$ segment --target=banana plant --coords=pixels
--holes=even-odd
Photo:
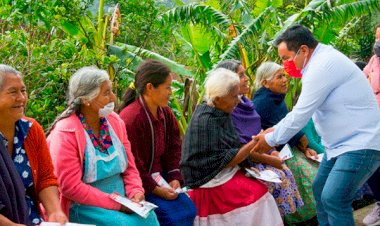
[[[107,39],[106,41],[107,34],[108,22],[110,19],[109,15],[104,15],[104,0],[99,0],[98,16],[96,25],[88,15],[84,15],[80,17],[76,18],[72,21],[64,20],[61,23],[61,29],[69,35],[78,41],[82,46],[82,48],[86,48],[90,51],[94,52],[98,59],[97,63],[100,68],[104,63],[107,63],[106,47]]]
[[[122,60],[118,63],[120,63],[122,67],[126,67],[133,71],[137,69],[137,67],[142,61],[144,59],[148,58],[155,59],[165,64],[174,72],[179,75],[187,76],[191,76],[194,74],[184,66],[157,53],[144,49],[131,45],[121,43],[117,43],[114,45],[110,45],[108,48],[108,55],[115,55]],[[135,60],[131,63],[126,59],[131,59]]]

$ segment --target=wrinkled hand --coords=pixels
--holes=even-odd
[[[283,169],[283,166],[284,160],[277,156],[272,156],[275,158],[272,160],[273,162],[271,165],[278,169]]]
[[[316,151],[310,148],[307,148],[304,153],[307,158],[310,158],[316,160],[318,159],[318,155]],[[311,157],[314,156],[313,158]]]
[[[140,205],[141,205],[140,202],[145,200],[145,197],[143,193],[137,193],[130,199],[134,202]],[[121,207],[119,211],[124,213],[129,214],[133,213],[133,211],[127,207],[123,205],[121,205]]]
[[[174,190],[179,189],[177,188],[181,188],[181,185],[179,181],[177,180],[172,180],[169,184],[173,189]]]
[[[270,128],[269,128],[265,130],[261,130],[259,134],[255,135],[254,135],[250,138],[254,139],[257,135],[261,135],[261,134],[265,135],[266,134],[274,131],[274,128],[272,127]]]
[[[57,222],[61,224],[63,226],[67,221],[68,223],[68,220],[65,214],[61,211],[57,211],[50,213],[48,217],[48,222]]]
[[[169,200],[173,200],[177,198],[178,194],[172,188],[168,188],[162,187],[157,186],[153,191],[154,193],[155,194],[164,199]]]
[[[260,134],[256,136],[252,139],[256,141],[256,143],[251,152],[265,153],[271,149],[272,147],[268,145],[268,144],[265,139],[265,135],[264,134]]]
[[[270,155],[273,156],[279,157],[279,153],[281,152],[276,151],[272,151]]]
[[[297,148],[299,148],[302,152],[306,152],[306,151],[308,144],[308,140],[306,136],[304,134],[299,140],[297,146],[296,144]]]
[[[143,193],[136,193],[132,198],[131,200],[134,202],[138,203],[145,200],[145,197]]]

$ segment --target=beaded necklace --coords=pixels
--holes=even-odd
[[[108,125],[107,121],[105,117],[100,117],[100,125],[99,138],[96,137],[93,132],[89,125],[85,122],[85,119],[82,113],[78,113],[77,115],[79,118],[84,128],[88,134],[91,140],[94,147],[99,151],[103,153],[105,153],[104,152],[108,154],[108,149],[112,144],[112,140],[110,134]]]

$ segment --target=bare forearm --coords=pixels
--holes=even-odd
[[[267,154],[252,153],[251,156],[253,162],[256,162],[265,164],[270,165],[277,168],[282,169],[282,161],[278,157],[269,155]]]
[[[5,226],[21,226],[24,224],[17,224],[11,221],[7,218],[4,216],[0,214],[0,225]]]
[[[61,211],[61,208],[58,196],[58,188],[55,186],[50,186],[40,191],[38,195],[39,197],[40,202],[42,203],[46,211],[48,216],[49,216],[50,213],[57,211]]]
[[[238,152],[236,156],[227,164],[226,168],[231,167],[233,167],[245,160],[250,154],[250,153],[254,146],[256,142],[252,140],[252,141],[241,147]]]

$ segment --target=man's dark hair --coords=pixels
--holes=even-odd
[[[297,52],[299,49],[301,45],[305,45],[312,49],[316,48],[318,44],[318,42],[308,28],[305,27],[301,25],[295,25],[285,30],[285,32],[278,37],[274,43],[277,47],[280,43],[285,42],[289,51],[292,51]]]
[[[380,28],[380,23],[376,25],[376,29],[379,28]]]

